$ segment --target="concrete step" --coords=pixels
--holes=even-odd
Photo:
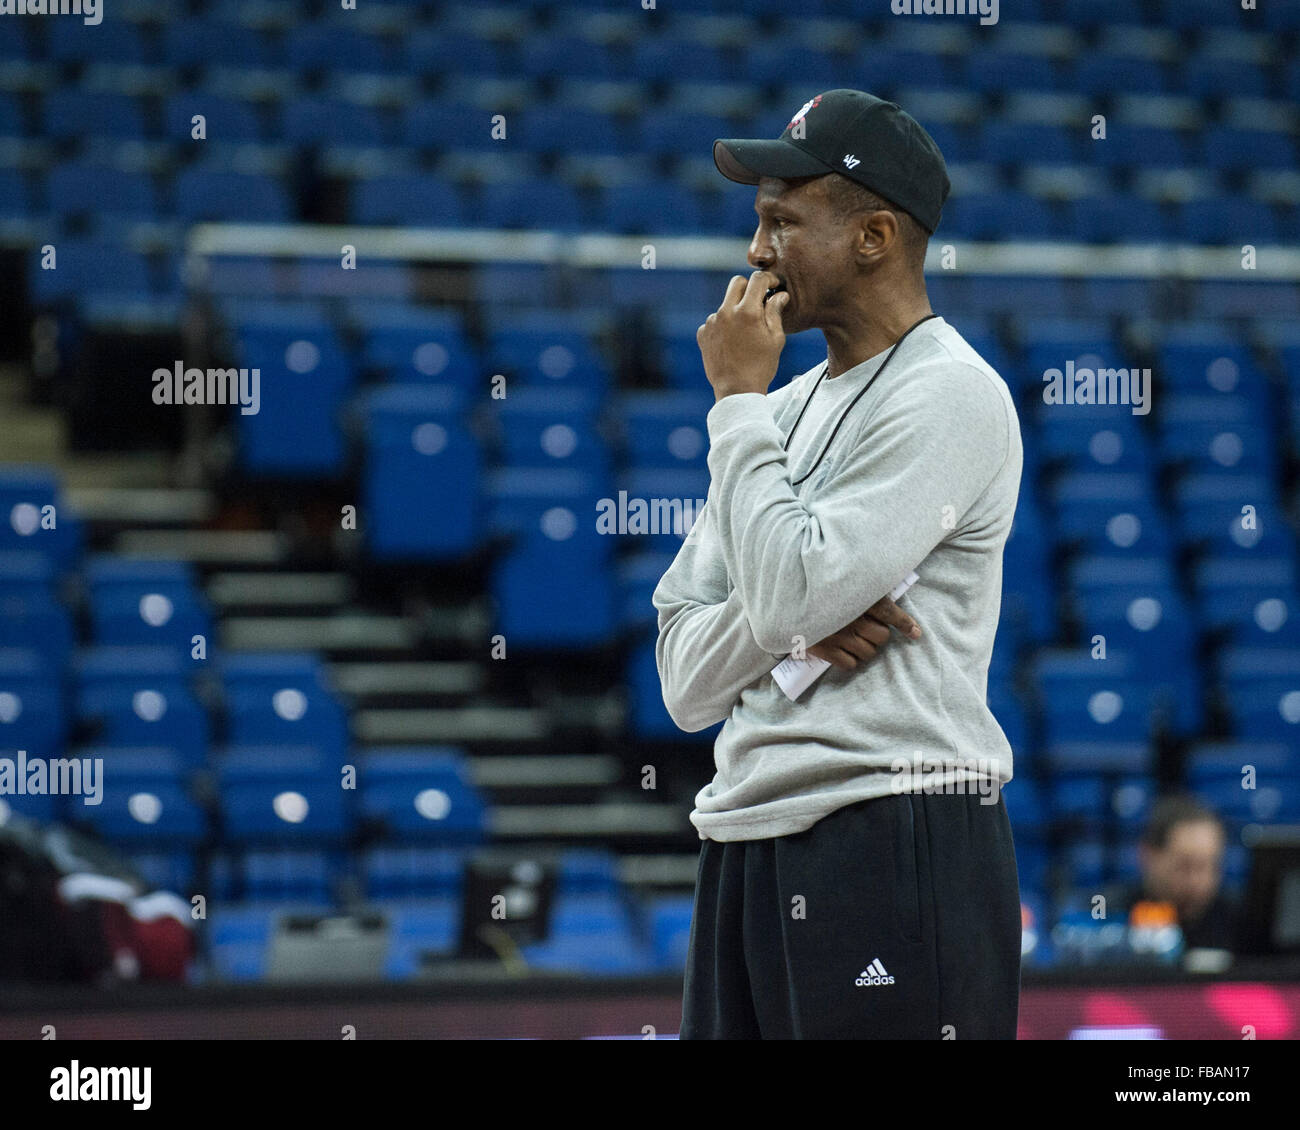
[[[621,767],[617,758],[610,755],[531,755],[521,756],[481,757],[470,759],[470,772],[475,783],[484,788],[553,788],[579,786],[588,787],[616,784],[621,778]]]
[[[223,647],[231,650],[252,651],[288,650],[344,652],[349,651],[408,651],[419,642],[419,630],[405,617],[362,613],[336,613],[318,617],[228,617],[221,623],[220,640]]]
[[[105,524],[160,526],[164,525],[182,526],[206,522],[215,512],[215,500],[209,491],[166,488],[70,485],[73,479],[65,471],[63,475],[65,494],[74,512],[85,520]]]
[[[679,837],[691,828],[687,813],[682,807],[653,803],[611,802],[582,805],[497,806],[490,811],[489,822],[493,836],[505,839],[593,838],[626,836]]]
[[[337,663],[330,665],[330,671],[335,685],[342,691],[358,699],[382,696],[468,695],[480,690],[485,680],[482,666],[471,662],[447,661],[409,661],[405,662]]]
[[[355,594],[355,585],[350,577],[342,573],[266,573],[250,571],[213,574],[208,580],[205,591],[215,605],[223,611],[236,608],[314,607],[329,608],[350,604]]]
[[[289,553],[289,541],[286,535],[273,531],[202,531],[156,530],[121,531],[114,539],[114,551],[126,557],[153,557],[191,561],[197,564],[215,566],[259,565],[271,567],[282,562]]]
[[[407,743],[460,744],[474,742],[538,741],[550,735],[550,723],[546,712],[535,708],[480,706],[445,709],[360,709],[353,713],[353,733],[358,742],[364,744],[403,744]]]

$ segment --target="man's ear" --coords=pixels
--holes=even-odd
[[[892,212],[885,210],[859,213],[855,218],[854,237],[854,254],[862,264],[874,266],[879,263],[902,238],[898,220]]]

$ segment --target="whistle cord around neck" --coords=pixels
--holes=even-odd
[[[810,470],[797,481],[792,482],[791,486],[799,486],[812,475],[823,460],[843,423],[854,407],[888,365],[903,343],[912,332],[925,322],[938,317],[937,313],[932,313],[915,322],[896,342],[880,366],[841,414],[820,454]],[[783,444],[783,449],[788,451],[793,436],[823,380],[827,378],[829,367],[828,361],[802,408]]]

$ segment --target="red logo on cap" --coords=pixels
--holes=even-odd
[[[805,117],[811,109],[815,108],[819,104],[823,96],[819,94],[804,104],[787,125],[785,130],[790,130],[794,125]]]

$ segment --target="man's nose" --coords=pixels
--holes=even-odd
[[[769,270],[774,262],[774,255],[765,242],[760,242],[759,237],[756,235],[749,246],[747,257],[749,264],[756,269],[763,270]]]

